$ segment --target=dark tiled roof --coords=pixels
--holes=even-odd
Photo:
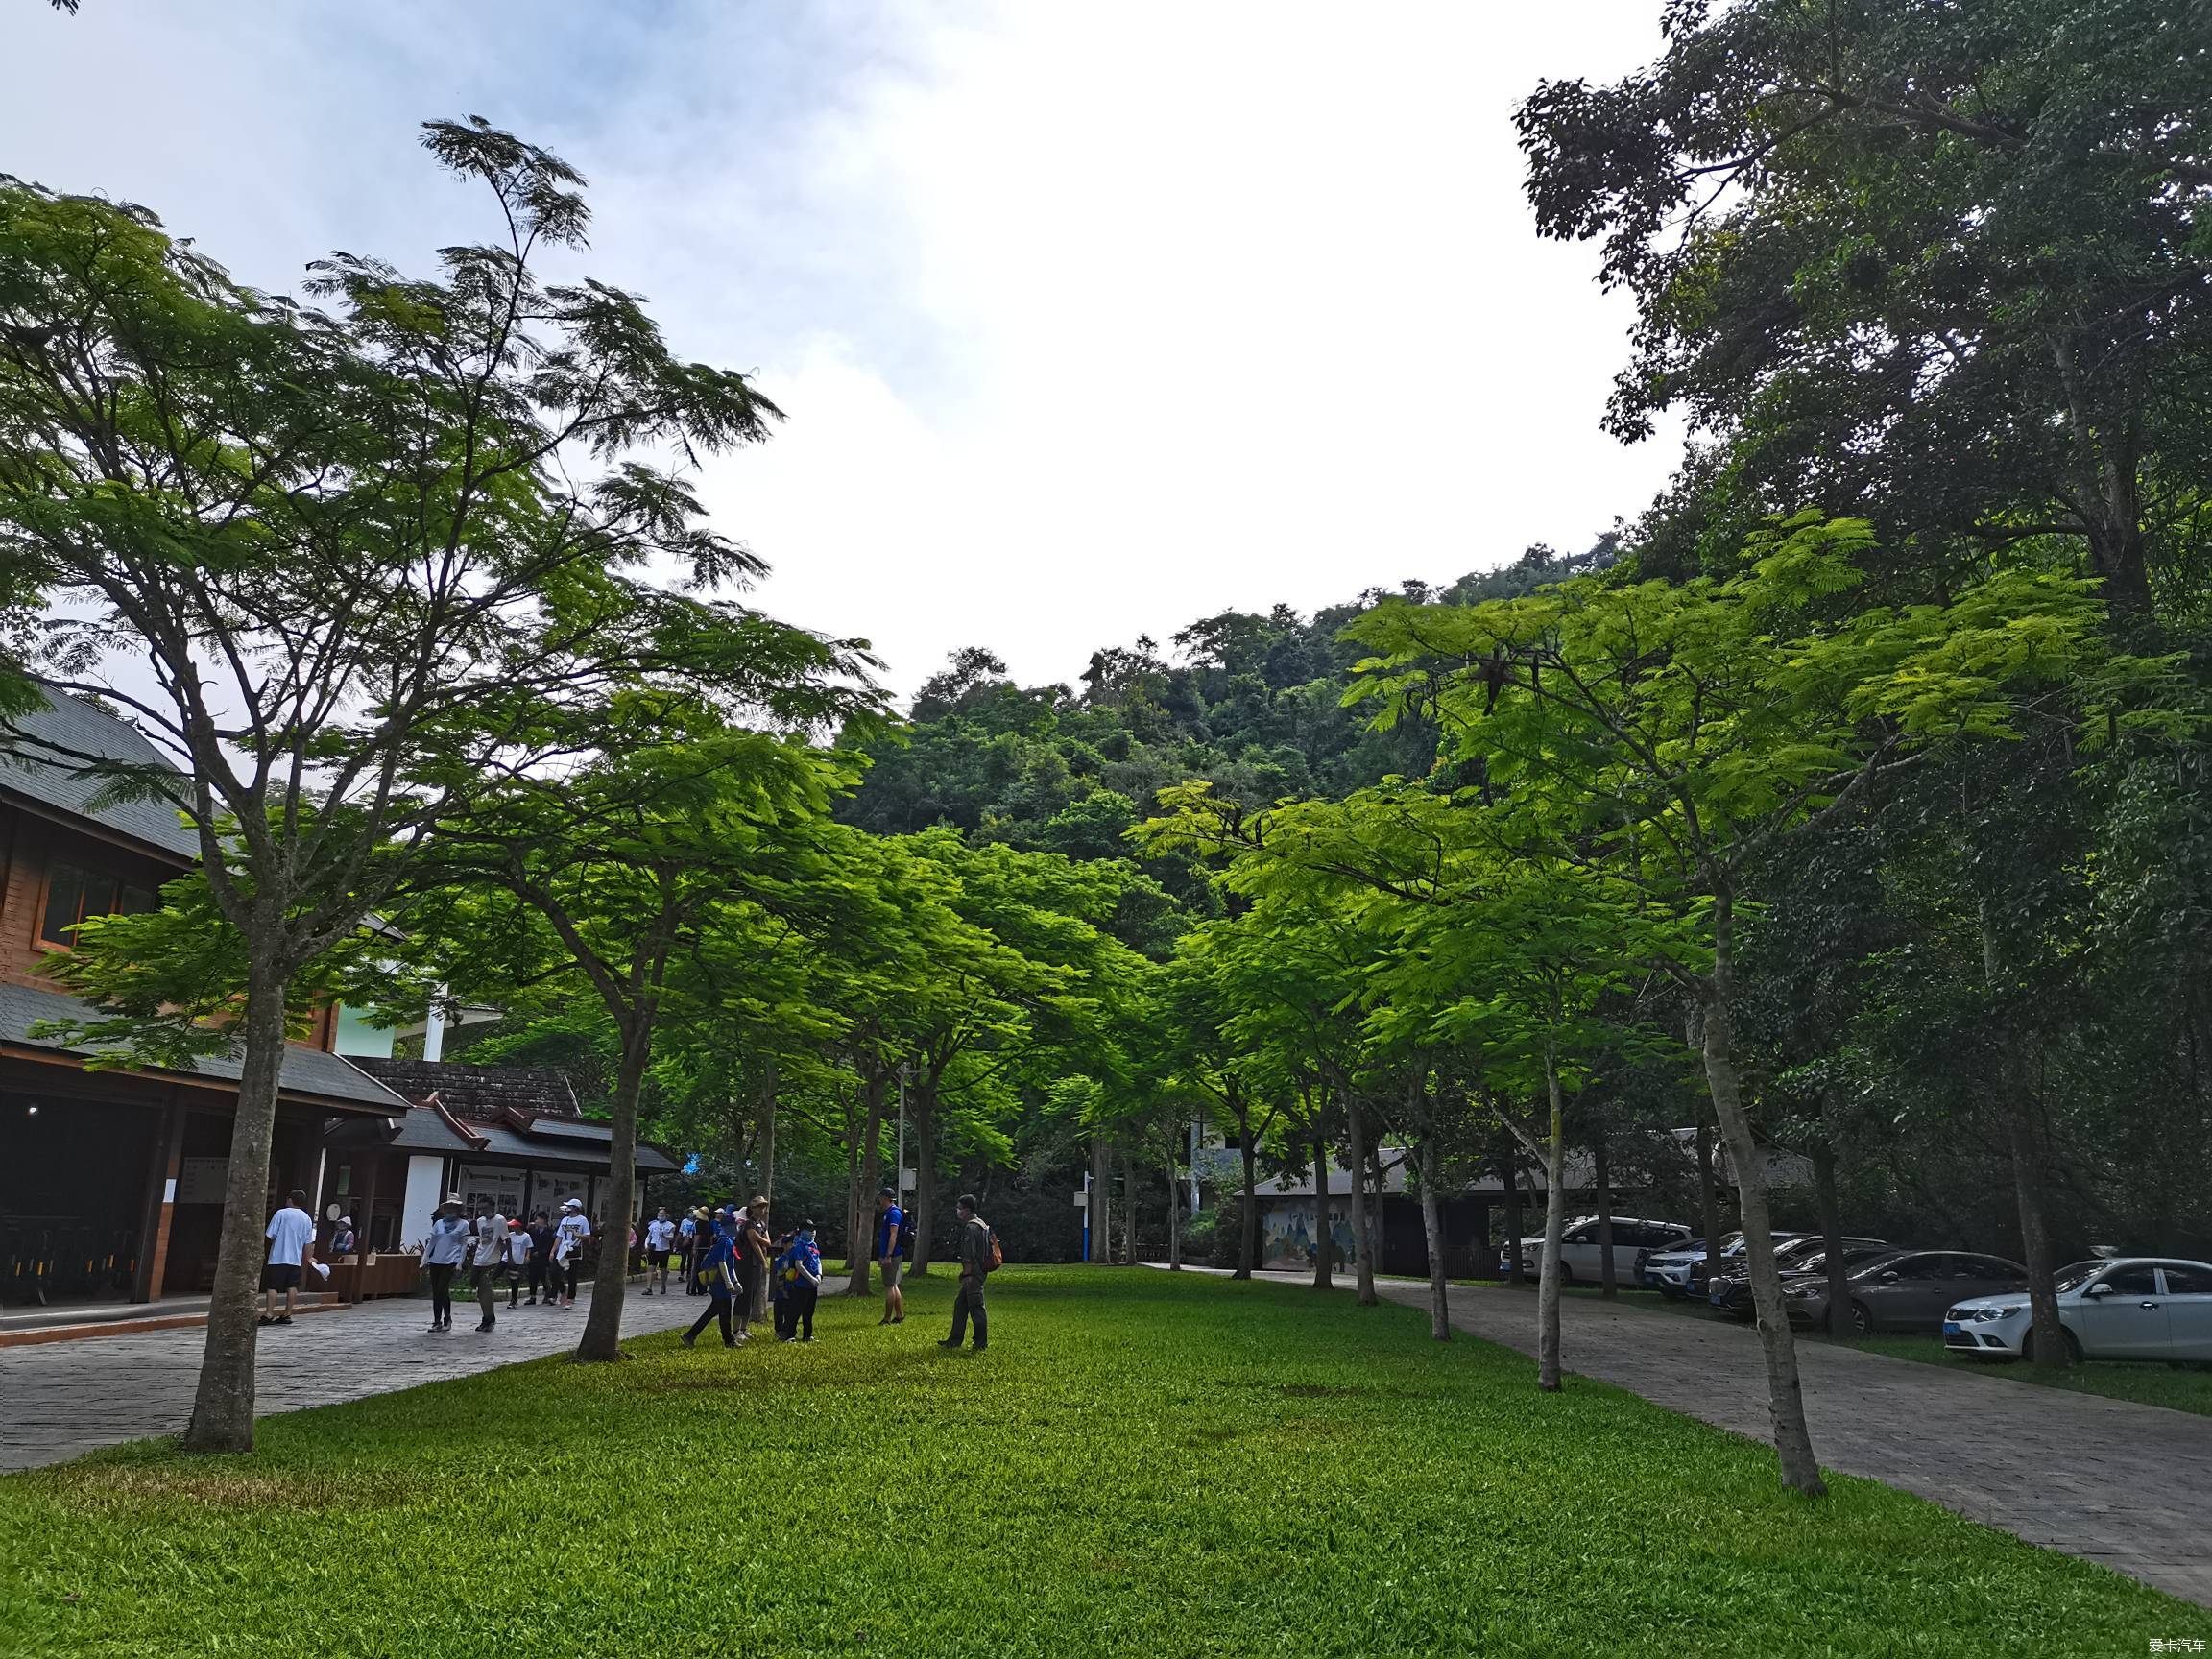
[[[609,1135],[594,1143],[565,1137],[559,1140],[498,1124],[473,1122],[469,1126],[485,1140],[485,1146],[469,1155],[474,1159],[539,1164],[565,1164],[603,1172],[611,1167]],[[642,1173],[673,1172],[679,1166],[657,1147],[640,1141],[636,1152],[636,1167]]]
[[[0,730],[0,787],[92,822],[165,853],[197,862],[200,850],[197,832],[180,822],[177,808],[154,800],[94,801],[114,780],[50,753],[36,738],[72,755],[92,756],[126,766],[157,768],[177,778],[181,797],[184,776],[132,726],[76,699],[41,688],[48,706],[6,722],[13,731]]]
[[[553,1069],[483,1067],[449,1061],[433,1062],[362,1057],[355,1062],[366,1071],[410,1101],[421,1102],[435,1094],[447,1112],[477,1122],[488,1122],[510,1111],[579,1120],[582,1113],[565,1074]]]
[[[407,1103],[338,1054],[293,1046],[287,1048],[280,1078],[283,1092],[398,1115]],[[0,982],[0,1041],[74,1053],[85,1052],[47,1037],[31,1037],[30,1026],[44,1020],[95,1020],[100,1014],[89,1004],[63,993]],[[188,1073],[235,1082],[242,1073],[242,1055],[235,1053],[198,1059]]]
[[[362,1119],[342,1126],[325,1140],[329,1146],[362,1146],[428,1154],[469,1155],[476,1151],[475,1142],[455,1133],[437,1111],[414,1106],[397,1119]],[[387,1138],[386,1129],[396,1121],[398,1131]]]

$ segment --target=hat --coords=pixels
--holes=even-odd
[[[465,1203],[460,1193],[448,1193],[443,1202],[444,1206],[461,1206]]]
[[[581,1210],[583,1206],[582,1199],[574,1197],[570,1197],[563,1201],[563,1210]]]
[[[353,1226],[352,1217],[342,1215],[339,1219],[339,1225],[349,1227]]]
[[[511,1231],[519,1231],[523,1229],[524,1223],[520,1217],[509,1219],[508,1224]]]

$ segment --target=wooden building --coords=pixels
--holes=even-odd
[[[12,1302],[69,1299],[146,1301],[212,1285],[240,1071],[237,1057],[203,1059],[186,1070],[148,1068],[87,1072],[83,1053],[36,1031],[42,1022],[91,1017],[88,1006],[56,989],[40,970],[47,952],[68,949],[72,926],[87,916],[154,907],[160,887],[197,863],[198,838],[165,804],[104,799],[100,780],[51,758],[36,744],[10,743],[0,760],[0,1295]],[[334,1119],[386,1120],[406,1103],[331,1050],[337,1017],[328,1009],[285,1057],[267,1202],[295,1188],[316,1191],[325,1128]],[[50,694],[46,709],[15,719],[15,728],[62,750],[132,763],[166,762],[134,728],[79,700]]]

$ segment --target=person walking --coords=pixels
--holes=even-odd
[[[884,1187],[878,1195],[874,1254],[881,1274],[885,1296],[884,1312],[878,1325],[891,1325],[902,1322],[904,1315],[901,1282],[905,1240],[906,1217],[892,1188]]]
[[[736,1347],[743,1338],[733,1332],[733,1316],[739,1288],[736,1263],[734,1224],[723,1215],[709,1227],[701,1229],[700,1236],[706,1239],[699,1258],[698,1276],[701,1292],[709,1298],[709,1305],[681,1339],[685,1347],[693,1347],[700,1333],[711,1322],[719,1322],[725,1347]]]
[[[471,1260],[472,1285],[481,1312],[477,1332],[488,1333],[495,1327],[495,1301],[498,1288],[503,1279],[509,1235],[507,1217],[494,1212],[479,1218],[482,1224],[474,1243]]]
[[[647,1283],[641,1294],[652,1295],[657,1284],[660,1294],[667,1295],[669,1261],[677,1234],[677,1229],[667,1208],[662,1206],[646,1227]]]
[[[292,1324],[303,1264],[311,1260],[315,1226],[306,1209],[306,1192],[293,1190],[284,1206],[276,1211],[264,1231],[268,1248],[263,1278],[263,1311],[256,1322],[261,1326]],[[283,1311],[279,1316],[276,1311],[277,1291],[283,1292]]]
[[[517,1308],[523,1279],[531,1259],[533,1246],[531,1234],[520,1217],[517,1216],[507,1221],[507,1237],[505,1240],[505,1259],[501,1266],[501,1276],[508,1287],[510,1309]]]
[[[962,1194],[955,1203],[960,1225],[959,1275],[950,1337],[938,1345],[950,1350],[960,1349],[971,1315],[974,1326],[974,1350],[982,1351],[987,1347],[987,1321],[984,1293],[985,1282],[999,1256],[994,1232],[976,1213],[976,1199],[971,1194]]]
[[[698,1280],[698,1267],[706,1240],[701,1234],[706,1213],[703,1207],[693,1207],[681,1221],[678,1228],[678,1248],[681,1254],[683,1275],[687,1297],[702,1294]]]
[[[565,1310],[573,1308],[585,1243],[592,1235],[591,1223],[585,1214],[581,1198],[570,1197],[563,1202],[561,1218],[555,1227],[554,1276],[560,1294],[559,1306]]]
[[[543,1290],[543,1306],[554,1306],[555,1292],[549,1275],[552,1269],[552,1255],[557,1236],[546,1212],[541,1211],[534,1214],[528,1233],[531,1245],[526,1266],[529,1288],[528,1305],[539,1305],[541,1290]]]
[[[423,1253],[423,1265],[431,1290],[433,1334],[451,1330],[451,1286],[469,1250],[469,1225],[463,1215],[463,1201],[459,1193],[448,1193],[432,1224]]]
[[[822,1262],[813,1219],[805,1219],[776,1263],[779,1299],[777,1313],[777,1334],[781,1341],[813,1341],[812,1326],[822,1282]]]

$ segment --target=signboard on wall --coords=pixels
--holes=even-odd
[[[188,1156],[180,1160],[175,1201],[180,1204],[206,1204],[219,1205],[224,1202],[227,1185],[228,1161],[225,1157]]]
[[[479,1205],[488,1203],[499,1214],[510,1217],[522,1214],[524,1170],[510,1166],[463,1164],[456,1172],[457,1188],[469,1211],[473,1212]]]

